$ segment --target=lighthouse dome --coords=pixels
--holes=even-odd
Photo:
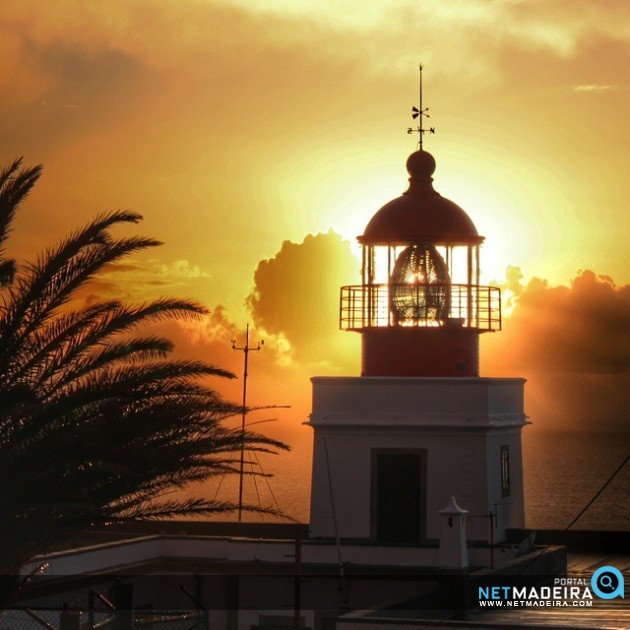
[[[426,243],[450,245],[474,245],[483,242],[483,237],[479,236],[473,222],[463,209],[434,190],[431,177],[435,169],[435,160],[430,153],[420,150],[410,154],[406,164],[410,177],[408,190],[401,196],[384,205],[371,219],[359,241],[365,245],[376,245]]]

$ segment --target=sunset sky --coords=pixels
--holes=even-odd
[[[417,141],[405,132],[418,97],[417,65],[423,62],[425,102],[437,131],[424,145],[436,157],[435,189],[467,210],[486,242],[482,250],[482,280],[505,286],[508,311],[503,331],[482,340],[483,374],[527,376],[527,410],[537,428],[626,429],[630,397],[630,246],[630,124],[630,8],[626,0],[373,0],[184,0],[40,1],[5,2],[0,17],[0,129],[2,162],[23,154],[26,164],[44,163],[44,175],[16,222],[11,253],[24,260],[105,209],[134,208],[146,217],[138,231],[166,242],[95,281],[83,301],[115,295],[134,301],[169,295],[196,297],[214,311],[199,324],[164,324],[181,354],[203,358],[238,372],[242,356],[230,350],[229,339],[241,337],[246,321],[254,322],[254,338],[266,338],[265,350],[251,359],[252,404],[293,404],[292,411],[278,411],[278,432],[297,444],[311,444],[306,421],[312,374],[358,374],[358,335],[337,332],[338,286],[359,282],[356,238],[379,207],[406,190],[405,160]],[[223,391],[237,399],[240,383],[234,381]]]

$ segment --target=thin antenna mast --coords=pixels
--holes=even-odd
[[[419,64],[419,107],[412,107],[412,119],[418,119],[418,125],[416,129],[409,127],[407,130],[407,134],[418,133],[419,138],[418,143],[418,150],[423,150],[423,137],[425,133],[435,134],[435,128],[431,127],[426,130],[423,125],[423,117],[430,118],[429,112],[429,108],[423,108],[422,72],[423,68],[422,64]]]
[[[419,112],[418,121],[419,125],[418,129],[419,137],[419,150],[422,150],[423,146],[423,136],[424,132],[423,125],[423,119],[424,111],[423,113],[422,74],[423,66],[419,63]],[[427,115],[428,118],[428,112]]]
[[[246,326],[245,346],[241,347],[236,347],[236,340],[232,340],[232,350],[243,351],[244,355],[243,386],[242,407],[241,442],[239,480],[238,518],[238,522],[242,522],[243,488],[244,466],[245,440],[245,429],[247,410],[246,411],[247,391],[248,367],[248,355],[250,351],[259,351],[264,344],[264,340],[260,341],[255,347],[249,347],[249,322]]]

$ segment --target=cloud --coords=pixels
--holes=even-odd
[[[630,34],[625,17],[626,6],[623,0],[612,0],[606,3],[573,3],[569,11],[563,0],[548,0],[541,2],[514,0],[449,0],[424,0],[421,4],[414,0],[376,0],[360,8],[354,0],[306,0],[298,3],[290,0],[269,0],[253,3],[242,0],[221,0],[219,4],[272,20],[281,20],[311,25],[311,34],[318,29],[346,35],[371,36],[370,51],[362,50],[365,55],[373,52],[375,65],[388,64],[390,73],[403,67],[391,61],[408,55],[414,47],[416,56],[409,61],[417,62],[418,50],[442,60],[441,70],[446,73],[455,56],[446,54],[452,42],[456,39],[461,58],[467,61],[462,69],[471,76],[484,64],[488,70],[488,64],[500,48],[520,47],[550,52],[565,58],[576,54],[582,46],[596,37],[628,42]],[[418,43],[418,31],[423,37]]]
[[[102,3],[80,3],[70,0],[52,3],[41,0],[24,0],[4,9],[0,23],[2,60],[0,80],[19,99],[39,98],[53,86],[69,82],[76,90],[80,86],[73,78],[83,76],[89,89],[108,90],[110,77],[132,61],[146,73],[174,69],[203,79],[195,62],[211,59],[220,68],[229,57],[236,74],[249,56],[237,53],[247,50],[256,55],[258,65],[266,63],[261,53],[275,51],[285,56],[315,48],[319,60],[357,65],[360,53],[363,66],[390,74],[405,71],[419,61],[418,54],[427,63],[438,60],[434,72],[448,76],[457,66],[459,80],[488,78],[496,72],[502,49],[524,48],[550,52],[565,58],[579,53],[581,47],[598,38],[628,43],[630,39],[625,2],[612,0],[605,3],[573,3],[569,12],[564,1],[531,2],[472,0],[423,0],[376,0],[367,6],[358,6],[355,0],[266,0],[254,3],[243,0],[219,0],[204,2],[189,0],[165,0],[158,5],[148,0]],[[452,55],[452,42],[457,40],[459,55]],[[365,36],[370,36],[370,48],[361,45]],[[203,72],[215,73],[210,66]]]
[[[185,259],[180,259],[167,263],[162,262],[158,259],[153,258],[146,261],[135,260],[112,264],[90,282],[82,286],[74,299],[88,303],[110,299],[115,299],[132,302],[142,302],[162,297],[166,294],[181,296],[192,294],[194,288],[198,286],[199,282],[212,277],[211,273]]]
[[[610,277],[599,275],[589,270],[580,271],[569,286],[551,286],[544,280],[535,277],[523,287],[520,269],[511,267],[505,288],[509,287],[514,305],[510,316],[504,318],[503,332],[483,338],[482,353],[485,374],[524,376],[530,380],[527,389],[532,416],[539,421],[539,427],[581,430],[630,430],[625,412],[630,406],[630,339],[627,332],[630,319],[630,285],[617,286]]]
[[[212,276],[212,274],[203,270],[197,265],[192,265],[187,259],[180,259],[168,264],[159,264],[160,275],[183,279],[189,279],[208,278]]]
[[[339,286],[359,281],[359,262],[350,250],[350,243],[331,230],[326,234],[309,235],[300,243],[284,242],[275,257],[259,262],[254,275],[254,288],[246,300],[256,325],[271,333],[286,338],[291,345],[296,360],[305,364],[320,364],[330,369],[349,368],[354,362],[351,357],[353,341],[346,334],[339,331]]]
[[[617,85],[603,84],[583,84],[573,86],[573,90],[577,92],[585,92],[589,93],[596,92],[603,92],[616,89],[619,87]]]
[[[617,287],[610,277],[597,275],[589,270],[581,271],[568,287],[562,286],[551,287],[545,280],[534,278],[524,287],[513,280],[519,268],[512,268],[512,281],[509,285],[518,297],[512,315],[505,320],[504,344],[514,366],[550,370],[561,370],[571,373],[596,374],[616,374],[630,371],[630,340],[627,334],[627,326],[630,321],[630,285]]]

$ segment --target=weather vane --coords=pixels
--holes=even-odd
[[[418,124],[417,128],[408,127],[407,134],[418,133],[419,138],[418,145],[418,149],[422,151],[423,141],[423,137],[425,133],[435,134],[435,127],[430,127],[426,130],[423,125],[423,117],[430,118],[430,115],[428,114],[429,108],[423,108],[422,95],[422,73],[423,67],[421,63],[419,66],[419,107],[412,107],[412,119],[418,119]]]

